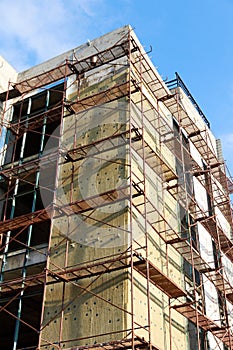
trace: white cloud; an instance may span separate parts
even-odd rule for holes
[[[28,0],[24,1],[19,1],[13,0],[10,7],[8,2],[3,0],[0,4],[0,11],[3,15],[0,24],[0,29],[2,34],[7,39],[13,44],[18,44],[21,48],[22,51],[32,49],[37,56],[42,59],[45,54],[42,52],[52,53],[53,48],[57,46],[56,40],[58,40],[54,35],[54,28],[60,21],[62,30],[64,23],[62,16],[63,10],[61,1],[50,0],[49,2],[41,1],[32,1]],[[50,6],[53,8],[52,17]],[[50,20],[48,22],[49,16],[51,16]],[[46,38],[43,36],[46,32]]]
[[[0,0],[0,11],[1,15],[0,28],[1,37],[0,44],[0,54],[19,71],[21,71],[79,45],[90,39],[92,39],[127,23],[124,19],[129,8],[129,3],[133,0],[118,0],[116,3],[108,0],[10,0]]]
[[[88,0],[90,1],[84,0],[78,0],[78,2],[77,1],[73,1],[75,6],[75,3],[77,6],[77,3],[87,16],[93,17],[95,14],[100,4],[100,1],[98,0]]]
[[[38,0],[12,0],[9,4],[9,0],[0,0],[0,7],[1,18],[0,25],[1,39],[0,48],[0,53],[15,66],[19,70],[23,69],[40,62],[80,44],[87,39],[85,34],[91,26],[93,21],[93,17],[101,10],[101,6],[104,4],[104,0]]]

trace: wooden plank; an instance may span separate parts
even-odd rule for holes
[[[69,348],[66,350],[86,350],[84,349],[93,350],[104,350],[125,349],[132,349],[132,340],[133,339],[129,338],[128,339],[116,340],[114,341],[104,342],[100,344],[94,344]],[[149,349],[150,347],[148,342],[143,338],[136,336],[135,335],[134,342],[134,346],[139,349],[141,348],[144,349]],[[161,350],[153,345],[152,344],[151,349],[154,350]]]
[[[207,331],[216,330],[221,330],[222,328],[216,323],[198,310],[197,311],[193,305],[189,303],[184,303],[186,304],[177,305],[173,306],[174,309],[187,318],[191,321],[196,324],[197,322],[198,321],[199,326],[205,330]]]
[[[186,296],[186,293],[167,276],[154,265],[150,262],[148,262],[149,264],[149,278],[151,282],[152,283],[158,288],[171,298],[177,298],[182,296]],[[141,274],[145,277],[147,277],[147,273],[146,262],[147,261],[143,260],[143,263],[135,263],[134,268]]]
[[[227,346],[231,346],[232,350],[233,336],[229,329],[226,327],[219,326],[217,323],[210,319],[205,315],[200,312],[200,311],[195,309],[193,305],[191,304],[185,303],[187,304],[177,305],[172,307],[185,317],[187,318],[195,324],[197,324],[198,323],[200,327],[207,331],[209,331]]]

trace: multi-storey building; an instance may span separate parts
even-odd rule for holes
[[[151,62],[130,26],[125,26],[18,74],[2,58],[0,82],[2,107],[1,128],[0,208],[1,212],[1,271],[0,348],[5,350],[28,349],[152,349],[156,350],[233,349],[233,269],[232,212],[229,196],[230,184],[226,175],[220,144],[213,135],[208,121],[178,74],[174,80],[165,83]]]

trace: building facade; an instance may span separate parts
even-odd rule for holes
[[[229,194],[231,188],[222,157],[220,143],[213,135],[208,121],[178,74],[174,80],[165,83],[151,62],[130,26],[125,26],[19,74],[2,59],[0,85],[1,115],[1,137],[0,172],[1,248],[0,348],[5,350],[28,349],[112,349],[197,350],[233,349],[233,267],[232,212]]]

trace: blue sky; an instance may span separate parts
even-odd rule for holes
[[[175,70],[179,73],[211,123],[213,133],[222,140],[224,155],[233,174],[233,44],[233,0],[136,0],[0,0],[0,11],[1,15],[0,28],[1,35],[0,44],[0,55],[4,56],[18,71],[23,70],[87,41],[126,24],[131,24],[146,50],[152,46],[153,50],[150,55],[154,64],[158,69],[163,78],[173,79]]]

